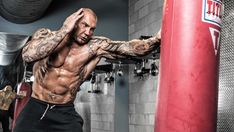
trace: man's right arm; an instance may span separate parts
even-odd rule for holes
[[[23,49],[22,54],[23,60],[27,62],[31,62],[39,60],[48,56],[57,48],[62,46],[63,45],[59,46],[59,44],[65,44],[60,42],[62,42],[62,41],[69,32],[66,27],[67,26],[63,26],[60,30],[51,32],[49,29],[45,29],[45,28],[40,29],[33,34],[32,38],[26,45]]]
[[[66,42],[61,42],[64,40],[66,41],[66,38],[64,37],[68,37],[69,33],[73,31],[74,28],[76,23],[79,19],[83,17],[83,9],[81,8],[76,12],[67,17],[63,24],[63,26],[57,31],[53,31],[53,32],[48,29],[43,28],[36,31],[32,37],[32,38],[26,45],[23,49],[22,54],[23,60],[27,62],[33,62],[44,58],[48,56],[56,50],[61,48],[66,45]]]

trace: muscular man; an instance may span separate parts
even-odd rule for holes
[[[23,50],[22,55],[24,60],[29,63],[35,61],[33,71],[35,78],[32,88],[33,91],[31,99],[22,112],[16,122],[16,126],[13,132],[39,132],[43,131],[56,132],[82,132],[83,119],[74,110],[73,103],[80,86],[86,79],[98,63],[102,57],[111,59],[124,58],[132,56],[140,56],[145,55],[154,49],[160,42],[160,33],[146,40],[132,40],[127,42],[123,41],[113,41],[104,37],[94,37],[93,35],[97,22],[97,17],[91,9],[86,8],[82,8],[67,18],[60,29],[57,31],[51,31],[48,29],[40,29],[34,33],[31,39]]]

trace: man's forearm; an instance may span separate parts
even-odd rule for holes
[[[109,49],[106,49],[112,53],[115,53],[121,55],[131,56],[135,57],[138,56],[142,56],[146,55],[150,52],[157,46],[160,44],[160,40],[156,37],[152,37],[150,38],[145,40],[141,40],[137,39],[129,41],[114,41],[110,42],[110,46],[106,47]]]
[[[22,55],[23,59],[27,62],[31,62],[44,58],[48,56],[56,49],[65,45],[65,43],[61,43],[61,42],[70,31],[64,26],[60,29],[60,30],[52,32],[50,30],[46,29],[42,29],[36,32],[33,36],[32,40],[27,43],[26,47],[23,48]]]
[[[132,52],[133,56],[142,56],[146,55],[152,51],[153,50],[160,45],[161,41],[161,28],[156,35],[144,40],[133,40],[129,42],[130,47],[133,49]]]
[[[135,56],[142,56],[146,55],[155,49],[156,46],[157,48],[160,43],[160,39],[159,39],[155,36],[148,39],[142,40],[134,40],[129,42],[130,49],[131,47],[132,49],[132,55]]]
[[[112,59],[121,58],[134,57],[147,55],[149,53],[157,47],[160,43],[160,36],[155,36],[148,39],[142,40],[136,39],[129,41],[114,41],[104,37],[99,37],[95,36],[97,37],[93,37],[90,43],[94,43],[93,44],[98,46],[95,47],[100,47],[100,49],[98,53],[98,55],[108,58]],[[95,51],[95,48],[94,49]]]

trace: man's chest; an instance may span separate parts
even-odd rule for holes
[[[91,48],[87,45],[84,46],[76,48],[78,47],[71,47],[69,52],[67,56],[66,55],[65,63],[63,64],[68,65],[74,65],[78,66],[80,65],[84,65],[88,63],[94,59],[96,55],[95,53],[94,55],[94,51],[90,49]]]

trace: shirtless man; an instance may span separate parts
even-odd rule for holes
[[[51,31],[48,29],[40,29],[34,33],[31,39],[24,48],[22,54],[24,61],[29,62],[35,62],[34,65],[33,71],[35,79],[33,83],[32,90],[33,90],[31,99],[19,116],[16,122],[16,126],[13,132],[37,132],[41,131],[58,132],[82,132],[83,119],[75,111],[73,103],[80,86],[94,69],[102,57],[111,59],[124,58],[132,56],[142,56],[151,52],[160,42],[160,31],[157,35],[145,40],[137,40],[137,39],[126,42],[127,41],[113,41],[104,37],[97,37],[93,36],[94,31],[97,23],[97,15],[90,9],[86,8],[82,8],[68,17],[64,22],[62,27],[57,31]]]

